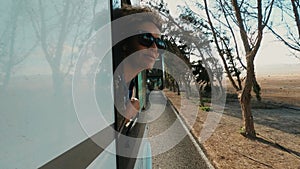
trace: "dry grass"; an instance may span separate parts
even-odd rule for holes
[[[239,133],[239,129],[242,125],[241,114],[239,104],[237,99],[228,99],[225,108],[223,115],[216,129],[209,138],[202,145],[208,157],[216,168],[225,169],[273,168],[280,169],[287,168],[296,169],[300,169],[300,130],[299,126],[300,122],[300,75],[295,75],[291,76],[271,76],[259,77],[257,82],[261,83],[263,102],[260,103],[256,101],[252,102],[252,110],[255,122],[255,128],[258,135],[257,139],[249,139],[244,137]],[[209,112],[199,110],[198,115],[194,124],[191,123],[194,117],[190,117],[191,112],[185,110],[180,112],[182,116],[192,128],[192,131],[195,137],[199,137],[204,122]],[[187,104],[196,103],[193,99],[188,100],[184,99],[181,101],[180,97],[175,93],[165,90],[167,97],[172,101],[173,105],[179,109]],[[231,92],[230,88],[228,91]]]

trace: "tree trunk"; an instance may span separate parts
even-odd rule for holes
[[[8,64],[10,65],[7,65],[7,69],[6,69],[4,78],[3,83],[0,87],[0,91],[1,91],[5,90],[8,85],[11,75],[11,73],[12,65]]]
[[[16,34],[18,17],[20,16],[19,11],[21,1],[19,2],[15,2],[12,4],[12,8],[11,21],[10,25],[8,29],[10,29],[9,32],[9,42],[8,40],[9,46],[8,44],[9,48],[8,54],[9,60],[7,63],[5,71],[5,74],[2,86],[1,85],[1,90],[5,90],[5,89],[7,86],[11,77],[11,72],[14,65],[15,55],[15,46]]]
[[[190,82],[190,81],[187,83],[188,87],[188,91],[190,94],[190,96],[193,96],[192,93]]]
[[[203,84],[199,84],[200,88],[199,86],[199,96],[200,106],[202,106],[203,108],[204,105],[202,93],[203,89]]]
[[[242,134],[243,134],[248,137],[256,137],[256,133],[254,127],[254,123],[252,114],[251,109],[251,92],[253,84],[254,71],[254,67],[253,60],[254,62],[254,57],[250,56],[247,56],[247,74],[244,88],[239,99],[240,99],[240,103],[242,112],[243,120],[243,130],[244,130]]]
[[[64,81],[63,77],[60,71],[58,70],[52,69],[52,79],[53,83],[54,95],[57,96],[62,96],[63,89],[63,85]]]
[[[184,81],[185,91],[186,89],[186,96],[188,100],[190,96],[190,92],[189,87],[187,81]],[[179,94],[178,93],[178,95],[179,95]]]
[[[177,95],[180,95],[180,88],[178,82],[175,83],[177,91]]]

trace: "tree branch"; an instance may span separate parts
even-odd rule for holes
[[[270,6],[270,8],[268,14],[266,14],[266,18],[264,22],[263,28],[264,30],[264,28],[267,24],[270,18],[271,14],[273,10],[272,11],[273,8],[274,0],[272,0],[272,1],[269,6]],[[268,9],[264,10],[267,11],[267,10]]]
[[[240,57],[239,52],[238,46],[237,43],[236,37],[232,28],[229,23],[229,21],[227,17],[225,9],[223,5],[222,0],[219,1],[219,2],[222,8],[226,22],[230,31],[234,41],[235,47],[236,52],[238,61],[239,61],[243,68],[246,69],[246,67],[243,63]]]
[[[294,50],[300,52],[300,46],[298,47],[299,46],[295,46],[286,41],[284,38],[274,31],[271,27],[267,25],[267,27],[275,36],[278,40],[282,41],[285,45]]]
[[[292,5],[295,18],[295,21],[297,26],[299,39],[300,41],[300,20],[299,13],[297,9],[296,2],[295,0],[291,0]],[[299,7],[299,4],[298,5]]]
[[[238,4],[237,0],[233,0],[231,1],[234,8],[236,17],[238,22],[239,30],[240,28],[240,33],[244,47],[246,53],[250,52],[251,50],[248,40],[247,31],[246,33],[245,27],[243,23],[243,20],[241,15],[240,8]]]
[[[52,59],[50,54],[49,53],[47,43],[46,44],[47,38],[46,29],[44,9],[43,7],[42,0],[39,0],[39,4],[40,18],[41,25],[39,26],[41,27],[40,30],[40,35],[41,45],[46,59],[52,68],[54,66],[53,59]]]
[[[218,42],[216,34],[215,29],[210,18],[209,12],[208,10],[207,1],[205,0],[203,0],[205,5],[205,10],[208,20],[209,26],[210,24],[211,29],[214,39],[214,41],[216,45],[218,52],[221,58],[225,68],[225,70],[231,83],[236,90],[240,90],[240,89],[236,84],[231,75],[229,71],[229,69],[227,65],[226,61],[219,45]]]

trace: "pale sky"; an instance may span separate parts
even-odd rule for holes
[[[292,55],[287,46],[280,42],[273,36],[269,34],[264,34],[264,37],[262,45],[260,50],[257,56],[255,61],[257,65],[264,65],[283,64],[295,64],[300,63],[300,60],[296,58]]]

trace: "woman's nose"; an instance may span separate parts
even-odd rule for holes
[[[156,52],[157,54],[158,48],[155,42],[150,46],[150,47],[152,51]]]

